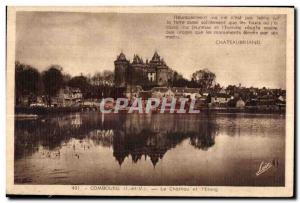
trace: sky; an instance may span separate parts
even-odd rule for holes
[[[173,14],[105,13],[69,12],[17,12],[16,27],[16,58],[19,62],[31,65],[41,71],[45,70],[51,65],[57,64],[63,67],[63,71],[73,76],[84,74],[92,74],[105,70],[114,70],[114,61],[121,50],[131,61],[134,54],[138,54],[144,59],[150,59],[156,50],[169,66],[187,78],[191,77],[192,73],[200,69],[208,69],[216,74],[216,82],[223,86],[240,84],[247,87],[254,87],[285,88],[285,62],[285,18],[280,19],[279,33],[278,37],[260,37],[261,45],[217,45],[215,40],[232,39],[258,39],[244,36],[241,38],[225,36],[216,36],[200,35],[184,36],[179,39],[167,39],[165,35],[166,19],[173,19]]]

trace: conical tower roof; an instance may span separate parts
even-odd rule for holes
[[[143,61],[141,57],[138,56],[140,55],[135,54],[133,58],[133,63],[138,64],[144,63],[143,62]]]
[[[156,50],[152,58],[152,61],[156,62],[160,61],[160,57],[157,52]]]
[[[123,61],[127,60],[125,55],[122,51],[119,56],[118,55],[117,60],[119,60]]]

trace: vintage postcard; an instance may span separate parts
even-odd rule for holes
[[[7,195],[144,196],[233,197],[293,197],[294,190],[294,7],[289,7],[7,7]]]

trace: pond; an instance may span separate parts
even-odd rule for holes
[[[68,184],[127,185],[196,185],[219,186],[284,186],[285,177],[285,115],[225,114],[207,114],[203,115],[179,114],[103,114],[95,112],[65,115],[47,116],[31,120],[15,120],[15,147],[14,178],[15,184]],[[256,174],[262,166],[268,165],[271,166],[261,174]]]

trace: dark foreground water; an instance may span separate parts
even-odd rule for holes
[[[247,115],[243,114],[219,115],[178,115],[174,114],[122,115],[103,115],[99,113],[88,113],[62,116],[45,117],[35,120],[15,120],[15,184],[62,184],[149,185],[202,185],[225,186],[284,186],[285,160],[285,118],[281,115]],[[257,176],[256,173],[259,169],[262,162],[270,167],[265,172]]]

